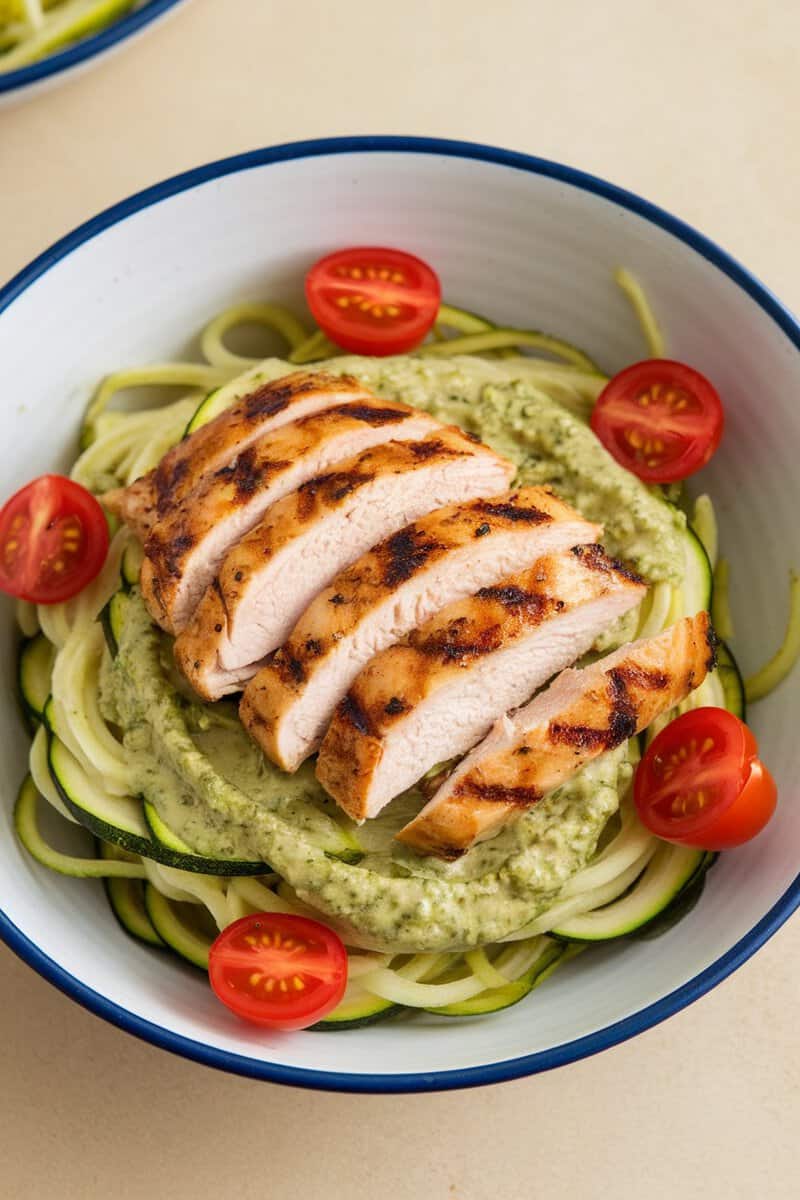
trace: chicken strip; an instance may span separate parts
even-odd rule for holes
[[[236,691],[262,667],[268,654],[282,644],[315,595],[343,569],[374,545],[408,523],[444,505],[496,494],[510,484],[515,466],[454,428],[445,428],[420,442],[389,442],[336,465],[332,471],[312,479],[269,509],[263,521],[228,552],[217,577],[213,580],[174,647],[176,661],[197,693],[211,701]]]
[[[526,488],[498,498],[445,507],[395,533],[347,568],[313,601],[273,659],[246,687],[240,711],[244,724],[274,762],[291,772],[318,747],[338,703],[344,697],[358,673],[375,654],[394,644],[445,606],[521,570],[543,554],[596,540],[599,530],[545,488]]]
[[[322,744],[316,770],[318,780],[352,818],[359,821],[376,815],[393,797],[406,790],[436,764],[464,754],[487,733],[496,719],[528,700],[535,690],[590,649],[597,636],[614,620],[638,604],[647,590],[645,583],[619,563],[606,557],[599,545],[577,547],[538,559],[531,568],[446,608],[400,643],[375,656],[357,677],[338,709]]]
[[[143,595],[153,618],[168,632],[179,632],[187,623],[207,586],[211,583],[229,549],[263,519],[269,507],[311,479],[368,448],[394,440],[419,441],[445,428],[435,419],[404,404],[373,399],[335,406],[278,429],[244,450],[232,464],[217,471],[155,525],[147,541],[141,577]]]
[[[505,824],[572,777],[582,766],[643,730],[700,685],[715,665],[715,638],[707,612],[680,621],[656,637],[640,640],[581,670],[567,669],[527,706],[497,722],[487,737],[459,764],[416,818],[399,831],[398,839],[422,853],[455,860],[475,843],[490,837]]]
[[[282,426],[333,406],[371,399],[373,395],[351,376],[332,376],[326,373],[301,371],[262,385],[244,396],[214,419],[174,446],[154,469],[128,486],[108,493],[102,498],[105,506],[123,520],[144,542],[156,521],[164,517],[210,475],[228,464],[260,438]]]

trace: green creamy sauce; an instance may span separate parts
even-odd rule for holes
[[[379,948],[414,951],[463,948],[501,939],[535,918],[590,857],[632,774],[624,746],[601,757],[491,840],[475,847],[454,864],[419,856],[394,841],[394,835],[424,803],[415,791],[395,799],[379,817],[358,828],[341,814],[316,781],[310,763],[291,777],[267,762],[242,729],[230,704],[204,705],[188,700],[178,687],[161,635],[153,627],[139,595],[132,593],[114,662],[103,667],[102,688],[105,710],[122,729],[133,772],[132,789],[149,799],[165,822],[197,852],[211,856],[263,860],[280,873],[303,900],[317,908],[354,941]],[[536,387],[524,362],[510,361],[339,358],[319,367],[355,375],[382,395],[403,400],[470,431],[518,464],[518,484],[548,483],[587,517],[605,525],[605,544],[652,580],[682,580],[681,515],[614,462],[594,438],[585,421]],[[269,360],[258,373],[258,379],[277,378],[293,369],[279,360]],[[630,638],[632,629],[618,627],[615,638]]]

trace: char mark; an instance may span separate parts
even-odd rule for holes
[[[706,668],[707,672],[711,672],[718,666],[718,659],[717,650],[720,643],[720,639],[709,620],[706,626],[705,635],[708,652],[708,656],[706,662]]]
[[[400,715],[407,710],[408,706],[406,702],[400,698],[395,696],[390,699],[384,708],[384,714],[391,716],[396,716]]]
[[[274,415],[286,409],[291,402],[296,396],[309,389],[306,380],[301,384],[286,384],[266,383],[245,397],[242,403],[243,416],[249,421]]]
[[[169,455],[159,464],[155,474],[156,508],[159,516],[164,517],[175,501],[174,493],[184,481],[189,471],[190,463],[188,457],[184,457],[175,462],[169,462]]]
[[[610,706],[607,728],[599,728],[566,722],[551,722],[548,731],[549,738],[553,743],[571,746],[577,751],[605,751],[613,749],[634,736],[637,730],[637,713],[628,691],[628,682],[634,682],[630,674],[631,668],[618,668],[608,672],[607,683]],[[654,678],[648,680],[645,687],[661,686]],[[650,674],[642,671],[643,676]]]
[[[339,705],[339,713],[342,719],[348,723],[359,733],[363,735],[368,735],[372,733],[372,727],[367,714],[351,692],[348,692]]]
[[[590,544],[573,547],[571,553],[583,563],[588,569],[597,571],[606,575],[616,575],[634,584],[644,585],[645,581],[642,577],[618,559],[609,557],[604,551],[602,546],[595,544]]]
[[[415,530],[407,528],[394,534],[383,543],[382,550],[385,557],[384,582],[387,587],[393,588],[408,580],[423,567],[432,553],[441,547],[436,541],[424,541],[421,534],[415,534]]]
[[[358,421],[375,426],[380,426],[407,420],[412,414],[407,411],[395,408],[372,406],[354,403],[354,404],[334,406],[328,412],[348,416]]]
[[[232,485],[235,490],[234,502],[243,503],[253,495],[269,475],[290,465],[289,460],[275,460],[259,461],[258,448],[254,445],[244,450],[233,463],[216,472],[216,476]]]
[[[475,510],[489,517],[493,517],[512,523],[521,523],[535,525],[551,522],[553,518],[547,513],[532,506],[524,507],[508,502],[498,502],[480,501],[474,506]]]
[[[462,618],[451,623],[443,630],[432,637],[415,643],[415,648],[423,655],[440,660],[445,663],[460,662],[464,663],[497,651],[503,644],[502,628],[498,623],[483,629],[470,639],[464,635],[473,633],[469,622]]]
[[[298,658],[294,656],[288,648],[283,648],[274,655],[273,664],[279,676],[284,683],[291,684],[302,684],[306,678],[306,673],[302,663]]]
[[[446,447],[441,439],[433,438],[424,441],[408,443],[408,449],[413,457],[418,461],[425,461],[437,456],[459,457],[462,452]]]
[[[477,598],[488,601],[495,601],[511,612],[525,610],[529,616],[539,618],[546,609],[554,605],[553,598],[541,593],[533,593],[515,585],[482,587],[476,594]]]
[[[176,579],[180,579],[183,573],[186,553],[193,547],[195,540],[192,534],[186,533],[169,540],[163,541],[155,536],[151,537],[147,544],[146,553],[156,567],[156,571]]]
[[[541,794],[534,786],[511,786],[499,784],[484,784],[466,779],[455,786],[454,795],[487,802],[519,807],[529,807],[541,799]]]

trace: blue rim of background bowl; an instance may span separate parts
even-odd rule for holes
[[[123,16],[101,31],[81,39],[76,43],[26,66],[7,72],[0,71],[0,95],[37,83],[86,62],[119,44],[168,12],[184,0],[151,0],[140,8]]]
[[[779,900],[757,924],[727,952],[699,974],[653,1004],[588,1035],[538,1052],[491,1064],[426,1073],[372,1074],[320,1071],[267,1062],[209,1046],[149,1022],[92,990],[46,955],[0,911],[0,936],[20,958],[62,991],[100,1017],[149,1042],[207,1066],[273,1082],[324,1090],[375,1093],[396,1093],[443,1090],[485,1085],[526,1076],[579,1060],[631,1038],[681,1010],[722,981],[763,945],[800,905],[800,873]],[[54,244],[0,290],[0,313],[55,264],[106,229],[167,198],[227,175],[288,160],[352,153],[398,152],[472,159],[551,178],[599,196],[641,216],[684,242],[741,287],[775,322],[800,351],[800,325],[787,308],[749,272],[708,238],[650,202],[590,174],[547,160],[481,144],[431,138],[370,136],[323,139],[292,143],[241,154],[193,169],[135,194],[93,218]]]

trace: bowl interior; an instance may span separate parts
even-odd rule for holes
[[[698,482],[716,501],[724,552],[731,558],[737,653],[745,671],[759,664],[779,642],[785,617],[788,567],[800,562],[795,479],[800,437],[800,354],[773,314],[698,246],[577,178],[461,154],[421,152],[392,146],[264,161],[255,158],[216,178],[198,177],[189,186],[137,208],[54,261],[0,313],[4,374],[4,493],[74,457],[80,412],[98,378],[122,366],[184,356],[207,318],[234,299],[273,297],[300,305],[304,270],[318,255],[344,244],[395,244],[421,255],[437,266],[448,300],[494,318],[560,334],[583,346],[610,372],[645,355],[640,332],[611,279],[614,268],[624,263],[644,284],[666,333],[670,353],[709,374],[726,401],[728,422],[721,451]],[[217,1005],[199,974],[128,940],[114,923],[99,885],[57,878],[28,859],[12,835],[10,806],[25,765],[25,737],[14,699],[12,612],[3,608],[0,702],[4,715],[0,737],[1,846],[0,907],[14,927],[51,961],[40,969],[65,971],[74,981],[131,1014],[108,1013],[130,1025],[149,1021],[155,1039],[189,1038],[180,1049],[221,1062],[216,1053],[244,1056],[227,1064],[274,1077],[347,1086],[393,1086],[442,1084],[441,1072],[485,1067],[468,1082],[551,1064],[612,1040],[606,1028],[640,1013],[619,1035],[666,1014],[705,986],[693,983],[679,1000],[663,1000],[726,957],[727,970],[758,942],[758,926],[792,885],[800,860],[800,810],[790,802],[800,759],[794,728],[800,695],[800,673],[752,711],[751,720],[780,785],[783,802],[768,831],[749,847],[725,855],[712,873],[701,903],[683,923],[655,942],[634,941],[588,955],[561,971],[528,1001],[488,1020],[450,1023],[427,1016],[337,1035],[252,1033]],[[293,1070],[349,1075],[349,1079],[293,1074]],[[533,1055],[524,1065],[496,1066]]]

